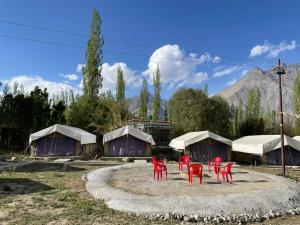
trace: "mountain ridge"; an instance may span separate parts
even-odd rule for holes
[[[261,106],[264,111],[273,110],[278,111],[279,101],[279,91],[278,76],[272,73],[271,69],[267,70],[263,70],[259,67],[255,67],[245,74],[240,80],[218,93],[216,94],[221,96],[230,103],[238,106],[240,98],[244,104],[247,102],[248,92],[251,89],[258,89],[261,93]],[[282,84],[283,106],[283,111],[289,114],[293,114],[293,87],[296,77],[300,72],[300,64],[291,64],[286,67],[286,74],[282,75]]]

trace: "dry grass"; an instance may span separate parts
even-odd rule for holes
[[[15,171],[11,176],[9,172],[3,172],[0,176],[0,224],[52,224],[113,224],[171,224],[171,222],[163,221],[152,221],[131,216],[124,213],[118,212],[107,208],[103,201],[94,200],[85,190],[84,183],[81,179],[82,175],[89,170],[81,170],[75,169],[73,172],[73,167],[70,167],[66,170],[63,165],[59,167],[54,172],[53,165],[49,172],[45,167],[39,172],[21,172]],[[33,167],[27,167],[28,171],[33,171]],[[33,166],[36,170],[37,165]]]

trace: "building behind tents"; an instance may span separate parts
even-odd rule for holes
[[[31,156],[36,157],[42,157],[71,156],[79,156],[82,158],[93,158],[96,153],[96,136],[81,129],[73,127],[57,124],[37,132],[30,135],[29,139],[29,143],[31,147]]]
[[[239,161],[255,163],[261,163],[273,165],[281,165],[281,140],[280,135],[253,135],[243,137],[232,142],[233,157],[235,161]],[[300,142],[287,136],[284,136],[284,156],[286,165],[300,165]]]
[[[176,138],[172,139],[171,144],[170,142],[170,147],[177,151],[179,151],[183,154],[191,155],[192,161],[206,162],[214,158],[219,156],[225,161],[231,161],[231,140],[225,138],[213,133],[209,131],[201,131],[199,132],[190,132]]]
[[[151,153],[152,145],[156,145],[151,135],[141,131],[131,126],[128,125],[108,133],[104,134],[103,138],[104,152],[104,156],[109,157],[150,157]]]

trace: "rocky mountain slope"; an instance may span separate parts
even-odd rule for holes
[[[241,99],[245,105],[247,102],[247,94],[250,89],[255,88],[259,89],[261,93],[261,105],[264,110],[274,110],[278,111],[279,105],[279,95],[278,76],[272,73],[271,70],[265,71],[257,67],[256,67],[244,75],[244,77],[231,86],[219,93],[223,97],[229,102],[235,105],[239,104],[239,99]],[[292,91],[295,78],[300,71],[300,64],[293,64],[287,66],[286,70],[286,74],[282,76],[283,110],[289,114],[293,114],[293,91]]]

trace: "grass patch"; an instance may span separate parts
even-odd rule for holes
[[[3,217],[0,216],[0,221],[5,221],[9,224],[26,224],[36,225],[52,223],[53,224],[102,224],[106,225],[129,224],[148,224],[153,222],[149,220],[138,218],[134,216],[130,216],[125,213],[115,211],[108,208],[103,201],[93,199],[85,190],[85,184],[81,179],[82,175],[87,173],[87,170],[98,168],[96,167],[86,166],[85,168],[81,168],[68,164],[62,164],[38,162],[20,168],[16,168],[11,177],[9,172],[3,172],[0,178],[0,184],[4,183],[11,187],[16,187],[16,189],[6,193],[12,193],[8,194],[0,193],[0,204],[2,206]],[[175,224],[168,221],[155,221],[155,224]]]

